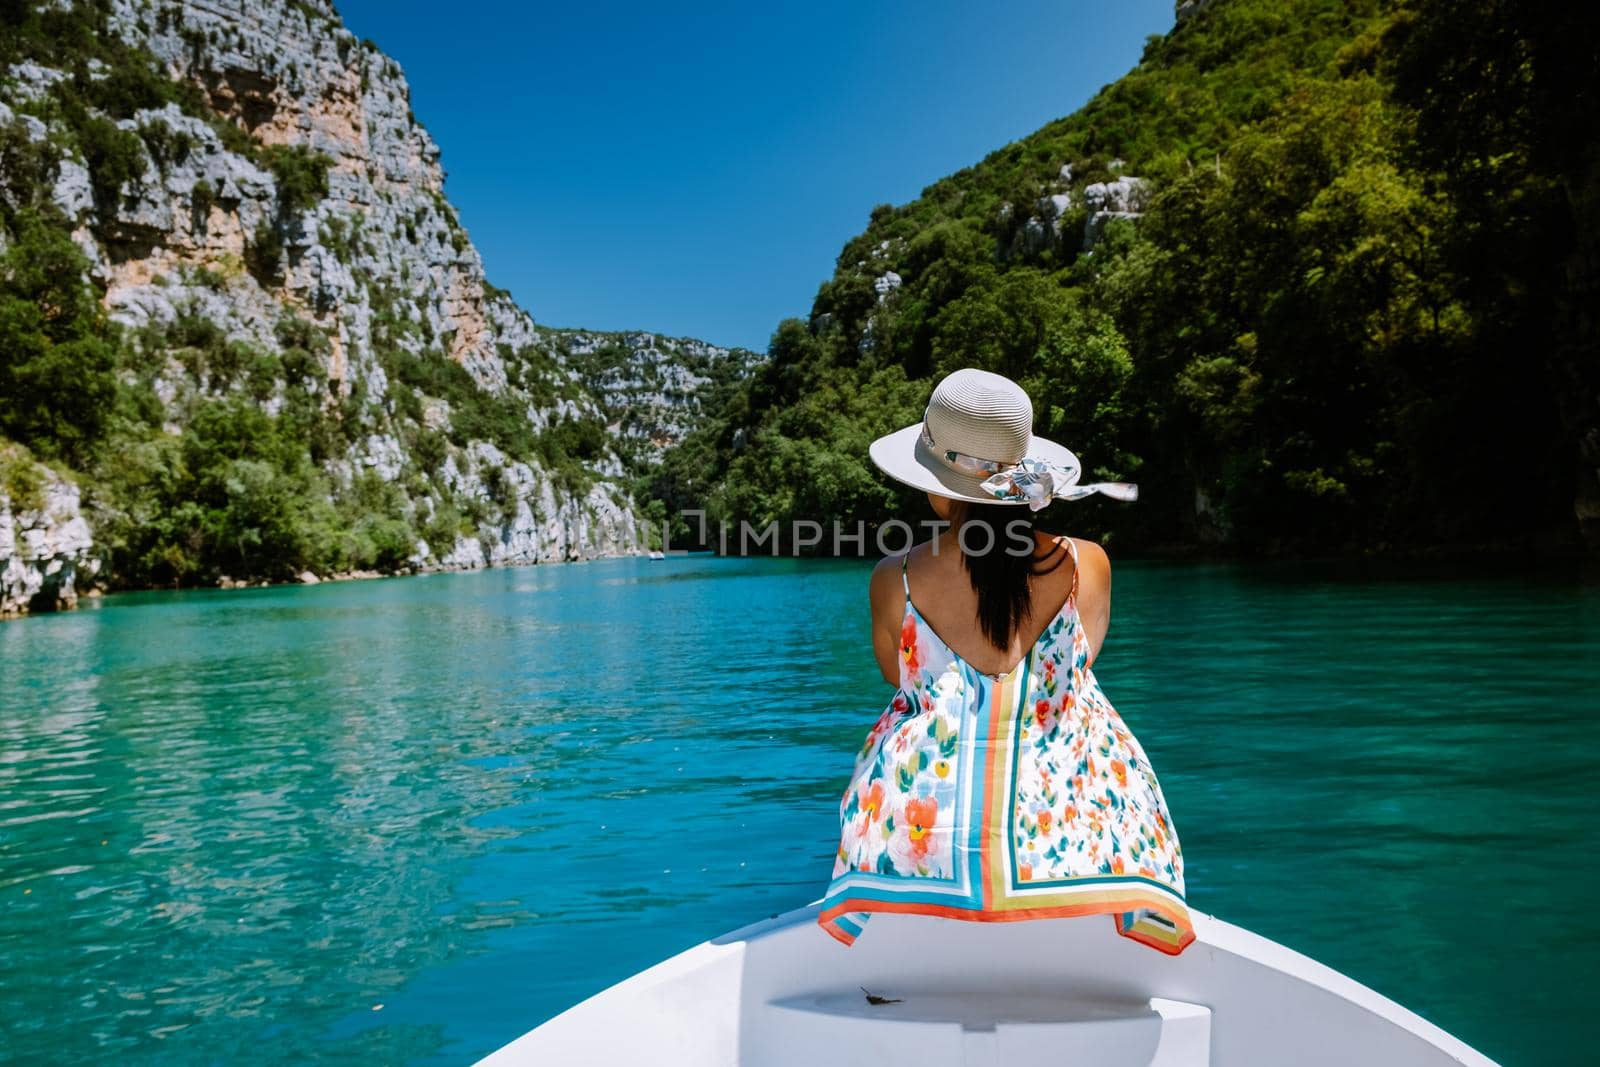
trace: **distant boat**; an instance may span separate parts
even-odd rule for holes
[[[658,550],[653,550],[648,553],[648,559],[653,560],[661,560],[665,558],[664,553]]]
[[[1110,916],[990,923],[954,921],[916,915],[878,914],[854,947],[844,948],[817,927],[815,904],[705,942],[612,986],[543,1024],[481,1061],[490,1067],[648,1064],[657,1067],[879,1067],[896,1062],[928,1067],[1031,1067],[1070,1062],[1106,1067],[1336,1067],[1439,1067],[1456,1064],[1493,1067],[1493,1062],[1434,1025],[1355,981],[1292,950],[1212,917],[1191,912],[1197,940],[1174,958],[1117,935]]]

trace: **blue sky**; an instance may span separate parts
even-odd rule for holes
[[[941,0],[669,5],[592,2],[561,5],[403,0],[337,0],[347,25],[400,62],[412,87],[413,111],[442,147],[447,192],[485,260],[489,277],[547,325],[649,330],[762,349],[781,318],[805,314],[845,240],[864,229],[873,205],[913,200],[925,186],[1074,109],[1137,62],[1147,36],[1171,28],[1172,1],[956,3]]]

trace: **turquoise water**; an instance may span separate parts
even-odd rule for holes
[[[855,747],[887,696],[865,646],[865,563],[683,557],[289,588],[117,596],[75,613],[0,624],[0,1061],[158,1063],[334,1061],[464,1063],[617,979],[704,938],[818,896],[835,850],[834,808]],[[1600,834],[1594,803],[1600,745],[1600,585],[1569,575],[1464,578],[1335,568],[1126,563],[1118,571],[1115,623],[1096,673],[1156,764],[1186,850],[1191,903],[1305,952],[1392,996],[1509,1064],[1565,1064],[1600,1038],[1593,1010]]]

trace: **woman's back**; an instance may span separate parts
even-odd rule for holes
[[[978,623],[978,596],[965,568],[958,539],[949,535],[918,545],[903,556],[886,558],[873,573],[871,596],[875,638],[881,629],[886,639],[873,642],[885,680],[898,685],[898,667],[894,666],[892,640],[902,625],[905,599],[909,598],[929,626],[966,662],[985,675],[1005,674],[1015,667],[1071,597],[1075,597],[1090,640],[1092,661],[1104,639],[1109,618],[1110,566],[1105,552],[1093,543],[1033,532],[1032,559],[1027,613],[1018,619],[1006,648],[996,648]]]

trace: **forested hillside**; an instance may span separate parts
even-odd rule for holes
[[[1501,1],[1221,0],[1181,4],[1173,31],[1149,41],[1139,65],[1075,113],[931,186],[912,204],[875,207],[866,231],[847,244],[807,316],[777,326],[767,362],[714,421],[669,454],[652,487],[667,504],[708,503],[724,519],[881,519],[916,502],[880,477],[865,458],[872,437],[917,420],[935,378],[962,365],[1002,371],[1027,385],[1041,432],[1075,448],[1095,477],[1141,482],[1141,502],[1056,504],[1054,524],[1140,548],[1216,545],[1260,552],[1374,551],[1526,545],[1569,548],[1600,541],[1600,399],[1595,340],[1600,19],[1592,6]]]

